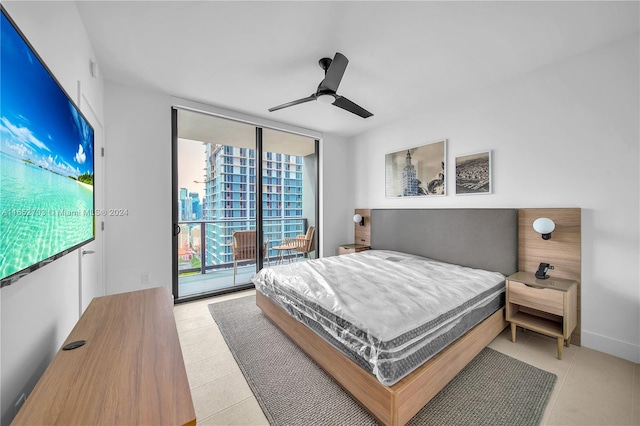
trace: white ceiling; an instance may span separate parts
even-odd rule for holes
[[[101,1],[78,1],[77,5],[96,53],[99,68],[107,80],[156,90],[180,97],[322,132],[351,136],[551,63],[584,52],[638,32],[639,28],[639,2],[634,2],[359,2],[290,2],[147,1],[135,2]],[[350,60],[338,92],[373,113],[373,117],[363,119],[333,106],[312,102],[270,113],[267,108],[312,94],[324,75],[317,62],[321,57],[332,57],[338,50]]]
[[[256,139],[256,133],[255,126],[241,122],[192,111],[182,109],[178,110],[178,138],[207,143],[226,145],[251,149],[255,149]],[[262,137],[264,151],[290,154],[303,157],[315,153],[315,139],[291,133],[284,132],[264,127]]]

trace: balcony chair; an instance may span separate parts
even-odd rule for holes
[[[307,256],[310,252],[314,251],[314,241],[315,227],[311,226],[307,230],[306,234],[299,235],[294,238],[285,238],[279,246],[274,247],[272,248],[280,253],[276,262],[277,263],[283,264],[284,251],[285,252],[293,251]]]
[[[238,261],[249,260],[256,261],[257,256],[256,249],[256,230],[247,230],[243,231],[233,231],[232,254],[234,266],[233,284],[235,287],[236,281],[237,267]],[[263,257],[269,265],[268,252],[269,238],[263,243]]]

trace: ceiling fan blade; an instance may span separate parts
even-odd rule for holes
[[[310,95],[310,96],[296,100],[280,105],[270,108],[269,109],[270,112],[300,104],[316,100],[317,96],[316,94],[315,94]]]
[[[358,105],[346,98],[338,95],[333,105],[348,111],[359,116],[363,118],[367,118],[374,115]]]
[[[347,65],[349,61],[345,56],[338,52],[337,51],[325,75],[324,80],[320,84],[318,88],[318,92],[325,90],[328,90],[333,92],[337,91],[339,85],[346,69]]]

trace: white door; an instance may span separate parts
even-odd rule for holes
[[[80,316],[94,297],[104,296],[104,238],[103,223],[105,215],[95,215],[95,240],[79,249],[78,252],[80,269],[79,298],[79,310]],[[104,212],[104,158],[101,153],[104,146],[104,128],[94,109],[84,95],[79,92],[79,105],[81,110],[94,129],[94,184],[95,212]],[[77,91],[81,92],[80,85]]]

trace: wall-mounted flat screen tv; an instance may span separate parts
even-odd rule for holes
[[[0,288],[11,284],[20,278],[93,240],[95,236],[94,213],[94,130],[7,13],[1,6],[0,39]]]

